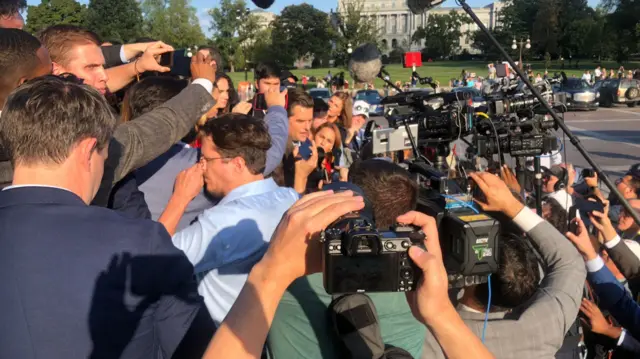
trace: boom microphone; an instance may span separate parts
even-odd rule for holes
[[[253,2],[256,6],[260,8],[265,9],[269,8],[274,2],[276,0],[253,0]]]
[[[382,68],[381,54],[376,45],[369,43],[360,46],[353,51],[349,64],[349,71],[352,77],[356,82],[363,83],[369,83],[375,80],[378,76]]]
[[[423,14],[428,10],[443,3],[446,0],[407,0],[407,5],[413,14]]]

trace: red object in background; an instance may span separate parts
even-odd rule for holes
[[[496,73],[496,77],[500,78],[505,77],[509,77],[510,75],[510,69],[508,65],[509,64],[497,64],[495,65]]]
[[[420,67],[422,66],[422,53],[420,52],[408,52],[404,54],[404,68],[412,68],[413,66]]]

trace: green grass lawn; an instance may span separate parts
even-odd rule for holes
[[[478,61],[440,61],[438,62],[426,63],[416,71],[423,77],[431,77],[440,82],[441,86],[448,86],[450,78],[459,78],[463,69],[470,73],[474,72],[479,76],[486,77],[488,73],[487,66],[488,62]],[[312,69],[292,70],[293,73],[300,78],[304,75],[308,76],[325,77],[329,69],[333,75],[345,70],[345,78],[351,82],[351,78],[346,69],[333,68],[331,69],[324,68],[322,69]],[[389,65],[385,67],[390,74],[393,81],[409,82],[411,74],[411,69],[406,69],[399,65]],[[581,61],[579,70],[574,68],[565,70],[568,76],[574,75],[581,77],[584,71],[588,69],[593,71],[597,65],[593,62],[585,62]],[[245,80],[245,72],[228,73],[236,85],[240,82]],[[534,73],[544,73],[544,62],[531,62]],[[608,69],[613,69],[617,72],[619,65],[614,62],[603,62],[601,65]],[[555,72],[559,72],[562,67],[554,62],[549,70],[551,76]],[[640,63],[632,63],[624,64],[626,69],[640,68]],[[383,80],[376,80],[375,84],[376,88],[381,88],[383,84]],[[251,81],[253,78],[253,74],[250,70],[247,77]]]

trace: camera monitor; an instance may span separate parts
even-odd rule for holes
[[[373,154],[381,154],[409,149],[412,148],[408,133],[405,127],[401,127],[397,129],[391,128],[387,128],[374,130],[372,135],[373,147]],[[412,136],[416,142],[418,138],[418,123],[410,125],[409,126]]]

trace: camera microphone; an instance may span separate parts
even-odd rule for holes
[[[255,5],[260,8],[265,9],[269,8],[274,2],[276,0],[252,0]]]
[[[349,63],[349,71],[352,77],[356,82],[363,83],[368,83],[372,82],[377,78],[381,71],[382,67],[381,54],[376,45],[369,43],[362,45],[355,49],[352,54]]]
[[[428,10],[443,3],[446,0],[407,0],[407,5],[412,13],[417,15],[425,13]]]

